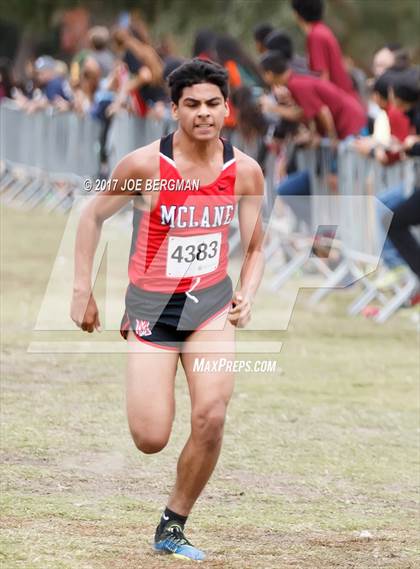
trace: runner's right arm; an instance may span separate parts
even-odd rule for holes
[[[118,180],[112,190],[97,195],[89,202],[82,212],[77,230],[75,248],[75,266],[73,292],[71,307],[71,317],[75,324],[83,330],[89,332],[100,329],[99,311],[92,293],[92,285],[91,281],[94,258],[101,233],[103,222],[124,207],[133,199],[133,194],[121,191],[126,179],[147,177],[148,173],[139,168],[138,164],[143,162],[143,153],[141,149],[126,156],[119,162],[111,175],[111,180]]]

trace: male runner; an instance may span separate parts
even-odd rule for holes
[[[154,546],[156,551],[194,560],[205,559],[204,553],[191,545],[183,533],[185,522],[214,469],[220,452],[226,409],[233,391],[234,377],[230,370],[205,374],[196,372],[193,367],[196,351],[201,352],[202,342],[222,342],[229,352],[222,357],[234,359],[234,327],[244,327],[250,318],[251,304],[263,273],[262,230],[259,210],[263,193],[263,174],[256,162],[219,137],[227,112],[228,78],[224,69],[211,62],[196,59],[179,66],[169,77],[173,115],[179,122],[177,132],[128,154],[116,167],[111,177],[118,180],[119,192],[97,195],[82,213],[76,239],[74,290],[71,317],[81,329],[90,332],[100,327],[98,310],[91,291],[91,273],[94,255],[104,221],[133,199],[133,235],[129,267],[130,284],[126,296],[126,310],[120,331],[129,342],[127,384],[127,408],[129,427],[136,446],[144,453],[157,453],[168,443],[174,416],[174,382],[179,358],[185,371],[191,397],[191,434],[178,460],[176,482],[156,531]],[[228,230],[238,201],[241,236],[246,255],[241,273],[240,288],[233,295],[231,282],[226,272],[228,252]],[[148,181],[160,179],[161,191],[128,196],[121,190],[129,179]],[[190,180],[199,180],[199,190],[164,191],[170,182],[183,184]],[[220,354],[208,354],[208,361],[219,361]]]

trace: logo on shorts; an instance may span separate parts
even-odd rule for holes
[[[152,333],[150,329],[150,322],[146,320],[140,320],[136,319],[136,327],[135,331],[138,336],[142,337],[151,335]]]

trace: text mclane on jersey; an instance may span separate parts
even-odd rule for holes
[[[172,205],[168,208],[167,206],[162,204],[160,207],[161,213],[161,225],[168,225],[172,228],[194,228],[201,227],[205,228],[218,227],[229,224],[232,220],[234,211],[234,205],[227,205],[205,206],[202,209],[195,206],[182,206]]]

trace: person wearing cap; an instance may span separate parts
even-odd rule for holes
[[[42,56],[37,58],[34,65],[36,82],[43,96],[51,103],[55,102],[56,98],[60,98],[69,101],[72,97],[70,88],[66,79],[61,76],[57,68],[57,61],[50,56]]]
[[[37,58],[33,66],[33,73],[35,88],[31,98],[18,91],[14,96],[19,107],[29,113],[44,109],[53,104],[55,108],[61,111],[69,110],[72,104],[73,96],[69,83],[63,73],[62,63],[47,55],[44,55]]]

